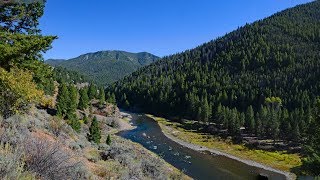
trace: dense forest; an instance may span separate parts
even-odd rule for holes
[[[240,134],[240,127],[245,127],[247,133],[266,138],[287,140],[299,143],[304,141],[310,131],[311,125],[314,121],[314,109],[317,99],[320,94],[320,83],[319,79],[320,73],[320,0],[307,4],[298,6],[278,13],[268,18],[244,26],[222,37],[204,44],[194,49],[166,57],[150,65],[145,67],[107,88],[115,93],[120,106],[125,107],[135,107],[147,112],[162,116],[192,119],[215,124],[222,129],[226,129],[229,135],[236,137]]]
[[[72,84],[82,83],[91,82],[92,80],[86,76],[80,73],[75,71],[67,70],[66,68],[60,67],[55,67],[53,70],[53,79],[59,83],[63,82],[67,83]]]
[[[96,83],[103,85],[109,84],[114,82],[135,71],[139,68],[150,64],[155,61],[159,59],[158,57],[146,52],[137,53],[133,53],[122,51],[100,51],[98,52],[85,54],[78,57],[67,60],[57,60],[51,59],[44,62],[48,64],[55,67],[63,67],[69,70],[80,73],[86,76],[92,80]]]

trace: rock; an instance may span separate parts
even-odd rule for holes
[[[263,174],[259,174],[257,177],[257,180],[268,180],[269,179],[267,175]]]

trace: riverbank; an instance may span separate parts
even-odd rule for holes
[[[131,130],[136,128],[137,127],[132,125],[132,121],[136,120],[137,116],[137,115],[133,113],[129,113],[124,111],[120,111],[121,118],[117,119],[117,128],[112,131],[112,135],[113,133],[115,140],[116,138],[119,143],[119,141],[127,147],[135,147],[130,149],[132,149],[137,152],[142,159],[150,159],[150,157],[157,159],[158,159],[159,162],[163,163],[163,168],[167,169],[171,175],[170,174],[170,178],[175,179],[187,180],[191,180],[192,178],[188,176],[181,171],[164,160],[156,154],[149,150],[145,148],[141,145],[138,143],[133,142],[125,139],[115,134],[119,133],[118,132]]]
[[[156,117],[151,115],[146,115],[149,117],[157,121],[162,130],[165,136],[166,136],[177,143],[188,148],[198,151],[207,151],[216,155],[224,156],[231,159],[241,162],[250,166],[256,167],[277,173],[284,175],[288,179],[295,179],[296,176],[288,171],[293,167],[300,165],[301,161],[298,155],[294,154],[287,154],[284,152],[271,152],[259,150],[252,150],[248,149],[242,145],[237,145],[213,137],[209,137],[209,135],[195,132],[181,128],[181,123],[171,122],[163,118]]]

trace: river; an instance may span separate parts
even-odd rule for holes
[[[184,147],[166,137],[162,132],[158,124],[153,119],[143,115],[132,114],[133,117],[132,124],[138,128],[131,130],[119,132],[118,135],[125,138],[141,144],[146,148],[162,157],[163,159],[177,168],[184,171],[184,173],[195,179],[203,180],[226,179],[245,180],[256,179],[259,174],[267,175],[271,179],[280,180],[285,179],[284,175],[247,165],[243,163],[225,157],[197,151]]]

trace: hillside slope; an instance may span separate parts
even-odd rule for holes
[[[61,66],[70,70],[76,71],[85,75],[92,79],[96,82],[100,84],[109,84],[120,79],[129,74],[135,71],[139,68],[152,63],[159,59],[158,57],[146,52],[136,53],[132,53],[121,51],[100,51],[98,52],[85,54],[73,59],[65,60],[53,60],[53,59],[45,61],[46,63],[56,67]]]
[[[223,128],[227,128],[230,134],[238,134],[241,126],[245,126],[248,130],[260,136],[266,136],[275,139],[282,135],[285,138],[298,140],[306,134],[310,119],[310,108],[320,92],[320,83],[319,79],[320,73],[320,1],[298,6],[278,13],[270,17],[242,27],[222,37],[182,53],[166,57],[136,72],[111,86],[110,90],[115,92],[121,106],[138,107],[144,111],[163,116],[170,116],[187,118],[218,123],[223,125]]]

